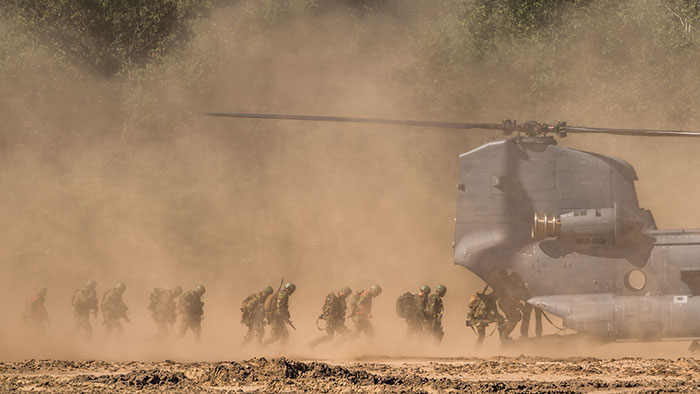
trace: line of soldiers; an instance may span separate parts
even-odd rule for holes
[[[530,318],[534,309],[535,314],[535,333],[538,338],[542,336],[542,321],[543,311],[527,303],[506,295],[499,296],[493,291],[487,293],[488,285],[483,291],[472,294],[468,304],[468,308],[469,312],[466,318],[466,325],[474,330],[478,337],[477,343],[481,344],[485,340],[487,327],[495,322],[497,327],[501,341],[506,342],[510,340],[510,335],[520,321],[520,331],[521,338],[529,338]],[[499,307],[503,314],[499,313]]]
[[[115,334],[120,337],[124,330],[122,322],[131,323],[128,306],[124,303],[123,296],[126,290],[125,283],[119,282],[113,287],[106,290],[98,306],[97,283],[93,280],[88,280],[84,286],[74,291],[71,303],[73,310],[74,320],[73,333],[78,334],[83,333],[85,338],[91,339],[93,335],[93,328],[91,322],[91,315],[97,320],[98,311],[102,309],[103,323],[106,336],[109,337]],[[200,337],[203,308],[204,304],[202,298],[206,290],[204,286],[199,285],[192,290],[183,293],[180,285],[170,289],[154,288],[149,299],[149,309],[158,329],[158,337],[163,339],[169,336],[177,316],[179,315],[181,323],[178,337],[184,336],[190,329],[196,338]],[[43,333],[50,324],[50,320],[44,304],[46,299],[47,289],[41,286],[27,304],[22,319],[37,332]]]
[[[406,321],[407,327],[407,334],[409,338],[418,337],[425,335],[431,336],[436,343],[440,342],[444,335],[442,324],[442,319],[444,308],[442,298],[446,293],[447,289],[444,285],[440,285],[436,286],[435,292],[431,294],[431,290],[428,285],[424,285],[419,289],[418,293],[414,294],[409,292],[403,294],[396,300],[396,311],[398,316]]]
[[[348,306],[347,298],[354,293],[346,286],[327,295],[315,324],[325,334],[309,343],[313,347],[338,338],[342,341],[363,335],[370,340],[374,337],[374,331],[371,321],[372,299],[383,292],[379,284],[355,293]],[[521,320],[521,339],[529,336],[530,317],[534,309],[536,324],[535,333],[538,338],[542,335],[542,311],[514,298],[487,291],[488,287],[481,292],[474,293],[469,300],[466,323],[478,336],[478,343],[482,343],[486,336],[487,328],[495,322],[502,341],[508,341],[512,332]],[[289,336],[287,326],[295,329],[289,311],[289,298],[297,287],[289,281],[274,292],[270,286],[245,298],[241,304],[241,323],[248,328],[243,343],[254,341],[263,345],[275,342],[286,343]],[[204,312],[202,297],[206,291],[205,286],[199,285],[185,293],[180,286],[169,288],[154,288],[149,298],[149,310],[158,330],[157,338],[164,339],[171,335],[178,315],[181,321],[177,336],[182,338],[189,330],[199,340]],[[102,309],[104,330],[107,336],[121,335],[123,331],[122,321],[130,323],[129,309],[122,299],[127,287],[121,281],[105,292],[98,307],[97,283],[92,279],[73,293],[71,304],[73,308],[75,333],[84,332],[84,336],[89,339],[94,335],[90,316],[97,318],[98,309]],[[429,286],[423,285],[417,293],[405,292],[396,301],[396,311],[398,316],[406,321],[408,338],[430,337],[438,344],[444,336],[442,320],[444,310],[443,299],[447,290],[444,285],[438,285],[432,294]],[[48,290],[41,286],[26,305],[23,320],[37,332],[44,332],[51,323],[44,304]],[[354,323],[352,331],[345,325],[348,318]],[[270,337],[264,340],[266,326],[270,326]]]
[[[316,322],[319,329],[325,331],[325,335],[321,336],[310,343],[313,348],[322,343],[331,341],[337,337],[344,340],[364,335],[369,339],[373,339],[374,331],[371,323],[372,299],[382,293],[380,285],[374,285],[368,290],[358,291],[351,300],[349,314],[346,300],[353,292],[348,286],[344,287],[337,292],[331,292],[326,296],[321,313]],[[260,292],[254,293],[245,298],[241,304],[241,323],[249,329],[244,338],[244,343],[248,343],[255,339],[257,343],[268,344],[278,341],[283,344],[287,341],[289,334],[286,327],[288,325],[295,329],[290,317],[289,308],[289,298],[296,288],[293,283],[287,283],[276,292],[269,285]],[[270,337],[263,341],[266,325],[270,325],[271,331]],[[353,323],[354,331],[347,328],[345,322],[349,317]],[[324,328],[319,325],[320,321],[325,321]]]

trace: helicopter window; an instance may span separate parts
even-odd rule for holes
[[[574,216],[578,217],[579,216],[585,216],[587,215],[587,211],[585,210],[579,210],[574,212]]]
[[[590,244],[591,240],[587,238],[578,238],[580,239],[576,239],[576,244],[579,245],[586,245]]]
[[[596,217],[600,217],[601,215],[601,211],[598,209],[595,210]]]
[[[636,291],[640,291],[646,286],[647,282],[647,278],[643,271],[636,269],[628,271],[624,278],[625,285],[629,290]]]
[[[604,245],[606,242],[607,241],[603,238],[596,238],[592,239],[592,244],[597,245]]]

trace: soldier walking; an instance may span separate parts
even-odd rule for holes
[[[182,294],[182,289],[179,285],[171,289],[154,288],[149,298],[149,304],[148,308],[151,312],[151,316],[158,329],[158,338],[163,339],[168,337],[175,322],[177,313],[175,300]]]
[[[427,318],[427,323],[424,328],[428,334],[432,336],[435,342],[438,343],[442,340],[444,333],[443,328],[441,323],[444,309],[442,298],[446,293],[447,288],[443,285],[438,285],[435,289],[435,293],[429,295],[424,312]]]
[[[397,315],[405,320],[407,327],[407,336],[408,338],[420,336],[423,331],[424,310],[427,303],[427,296],[430,292],[430,288],[427,286],[422,286],[417,294],[407,292],[401,295],[397,300],[396,305]]]
[[[201,323],[203,319],[203,304],[202,297],[206,291],[205,287],[200,284],[195,289],[187,291],[181,296],[178,308],[181,323],[179,333],[179,338],[184,337],[187,331],[191,330],[198,341],[201,335]]]
[[[255,338],[257,343],[261,343],[264,336],[264,325],[265,321],[264,316],[264,305],[266,298],[274,292],[271,286],[267,286],[260,292],[254,293],[245,298],[241,304],[241,324],[247,326],[248,330],[244,338],[244,343],[248,343]]]
[[[30,299],[25,308],[23,315],[23,320],[38,334],[42,334],[46,332],[46,327],[51,325],[50,320],[44,304],[45,302],[47,292],[47,288],[43,287],[39,287],[36,291],[35,295]]]
[[[362,290],[356,293],[352,300],[351,311],[352,320],[355,330],[354,336],[359,336],[362,332],[369,339],[374,338],[374,331],[370,319],[372,316],[372,299],[382,293],[382,288],[378,285],[373,285],[368,291]]]
[[[482,344],[486,335],[486,329],[490,324],[495,322],[500,326],[504,318],[498,313],[496,303],[497,299],[493,292],[487,294],[485,289],[482,293],[473,293],[469,301],[468,306],[469,312],[466,319],[466,325],[474,330],[478,337],[477,343]]]
[[[92,339],[93,330],[90,321],[90,314],[92,313],[96,319],[98,310],[98,304],[96,292],[97,283],[93,280],[88,280],[83,287],[74,292],[71,304],[73,306],[74,316],[74,332],[84,331],[87,339]]]
[[[345,286],[338,292],[332,292],[327,295],[322,309],[322,314],[318,317],[317,322],[321,320],[325,321],[325,328],[326,334],[312,341],[310,345],[314,347],[322,343],[332,341],[336,334],[345,335],[348,331],[345,323],[347,308],[346,298],[353,292],[349,287]]]
[[[519,308],[519,301],[515,298],[509,295],[505,295],[498,298],[498,307],[503,311],[505,319],[498,325],[500,341],[507,341],[511,340],[510,335],[522,318]]]
[[[264,307],[267,320],[271,327],[271,336],[263,343],[268,344],[278,341],[283,345],[287,342],[289,335],[286,325],[289,325],[294,328],[290,318],[289,307],[289,298],[294,292],[296,287],[292,282],[286,283],[284,287],[266,299]]]
[[[123,301],[123,297],[126,287],[122,282],[118,282],[114,288],[107,290],[103,296],[101,305],[103,314],[103,324],[105,327],[107,337],[111,336],[114,331],[116,331],[118,337],[123,333],[123,327],[120,321],[122,318],[128,323],[130,323],[129,313],[128,308]]]

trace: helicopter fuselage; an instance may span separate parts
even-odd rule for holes
[[[474,272],[503,297],[513,297],[527,302],[561,318],[565,327],[608,340],[628,339],[637,340],[700,337],[700,296],[700,266],[700,230],[657,230],[651,211],[640,209],[634,184],[638,177],[630,164],[617,158],[558,146],[550,137],[518,137],[486,144],[460,156],[455,239],[454,262]]]

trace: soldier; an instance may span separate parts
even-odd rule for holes
[[[429,295],[426,305],[425,314],[428,319],[428,324],[424,328],[428,334],[432,336],[436,343],[439,343],[442,339],[444,335],[443,328],[441,322],[444,308],[442,298],[446,293],[446,287],[443,285],[438,285],[435,290],[435,293]]]
[[[149,299],[150,300],[148,308],[151,312],[151,316],[158,329],[158,337],[163,339],[168,337],[171,329],[175,322],[176,318],[176,305],[175,301],[182,293],[182,289],[179,285],[170,289],[154,288]]]
[[[371,315],[372,305],[372,299],[382,293],[382,288],[378,285],[374,285],[367,291],[362,290],[356,293],[352,300],[351,311],[352,320],[355,327],[355,332],[354,336],[358,336],[363,332],[368,339],[372,339],[374,335],[374,331],[371,323],[369,319],[373,316]]]
[[[39,287],[34,295],[27,304],[24,311],[23,316],[24,321],[34,330],[38,333],[45,333],[47,326],[51,326],[49,317],[44,305],[46,297],[47,291],[46,287]]]
[[[103,324],[105,327],[107,337],[111,336],[112,332],[116,330],[118,336],[122,336],[123,330],[120,320],[123,319],[128,323],[130,323],[129,313],[128,308],[123,301],[123,297],[126,287],[122,282],[118,282],[115,287],[106,291],[103,296],[101,305],[103,313]]]
[[[495,294],[492,292],[487,294],[485,289],[482,293],[473,293],[469,301],[468,307],[469,311],[466,320],[466,325],[472,328],[478,336],[478,344],[483,343],[486,333],[486,329],[490,324],[496,322],[500,327],[503,317],[497,312],[496,299]]]
[[[247,326],[248,330],[244,338],[244,343],[249,343],[254,337],[258,343],[261,343],[264,336],[264,303],[268,296],[269,296],[274,292],[271,286],[266,286],[261,292],[257,292],[250,295],[245,299],[243,301],[240,308],[242,317],[241,318],[241,324]]]
[[[74,292],[71,304],[74,310],[74,317],[75,321],[74,326],[74,332],[84,330],[87,339],[91,339],[93,331],[90,322],[90,313],[94,314],[96,320],[98,309],[98,304],[96,292],[97,283],[93,280],[88,280],[84,286]]]
[[[186,292],[180,297],[180,301],[178,307],[181,322],[179,336],[183,338],[189,328],[192,331],[196,339],[199,340],[201,333],[201,322],[203,318],[203,304],[202,297],[206,291],[205,287],[203,285],[199,285],[194,289]]]
[[[415,298],[416,302],[417,317],[419,321],[419,325],[418,329],[422,332],[427,328],[430,323],[430,320],[426,313],[426,309],[428,298],[431,292],[430,286],[425,285],[420,288],[418,293]]]
[[[295,328],[290,318],[289,308],[289,297],[294,293],[296,286],[292,283],[286,283],[284,287],[266,299],[264,307],[267,320],[271,327],[272,332],[270,337],[263,343],[268,344],[279,340],[282,345],[286,344],[289,334],[286,325],[290,325],[294,330]]]
[[[309,344],[314,347],[321,343],[330,341],[334,338],[336,334],[345,335],[348,331],[345,323],[347,308],[346,299],[353,291],[345,285],[338,293],[332,292],[327,295],[322,309],[322,313],[317,320],[317,325],[319,320],[325,320],[325,327],[326,335],[317,338]]]
[[[505,295],[498,298],[498,306],[503,312],[506,318],[498,325],[499,332],[499,336],[502,341],[507,341],[511,340],[510,335],[522,318],[519,308],[519,302],[516,298]]]
[[[408,292],[404,293],[397,299],[396,304],[397,315],[405,320],[407,327],[407,337],[419,336],[423,331],[423,325],[422,320],[424,316],[424,310],[426,303],[426,297],[423,296],[431,291],[428,286],[423,286],[417,294]]]

